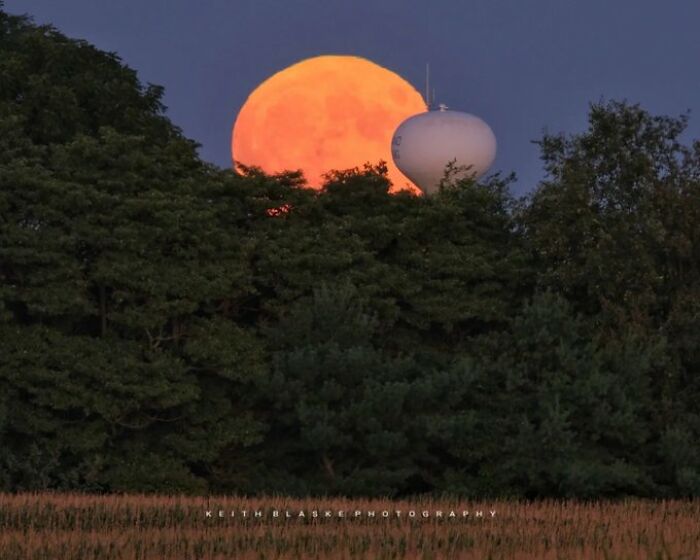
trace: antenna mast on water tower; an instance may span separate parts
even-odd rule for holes
[[[426,106],[426,110],[430,111],[431,107],[429,82],[430,76],[429,63],[426,63],[426,79],[425,94],[424,99]]]
[[[430,77],[430,70],[429,63],[426,63],[426,77],[425,92],[424,99],[427,111],[431,111],[435,104],[435,87],[432,88],[432,96],[431,98]]]

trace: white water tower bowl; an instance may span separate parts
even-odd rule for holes
[[[477,116],[462,112],[447,110],[446,105],[440,105],[438,111],[430,111],[412,116],[402,122],[396,130],[392,139],[392,157],[397,167],[427,195],[437,191],[447,165],[454,160],[457,167],[471,166],[468,171],[459,171],[453,178],[458,179],[468,176],[478,179],[486,173],[494,161],[496,153],[496,138],[489,125]]]

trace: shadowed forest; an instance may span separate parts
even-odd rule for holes
[[[165,117],[161,87],[144,84],[117,56],[0,10],[0,491],[56,489],[98,492],[219,492],[398,497],[427,492],[476,497],[683,497],[700,495],[700,169],[700,143],[683,140],[687,116],[657,116],[626,100],[591,104],[586,131],[540,138],[543,178],[523,199],[510,194],[511,177],[497,174],[482,182],[451,181],[448,170],[441,192],[434,196],[391,195],[382,162],[329,173],[322,190],[306,189],[303,175],[295,171],[269,176],[254,168],[220,169],[199,159],[196,145]]]

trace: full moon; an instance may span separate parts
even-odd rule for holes
[[[235,121],[232,137],[232,156],[234,160],[248,166],[256,166],[268,173],[299,169],[303,171],[310,187],[321,188],[324,173],[334,169],[341,170],[360,167],[367,162],[375,164],[382,160],[386,162],[392,193],[405,188],[419,194],[419,189],[394,165],[391,154],[392,135],[399,124],[410,116],[427,110],[420,92],[397,74],[361,57],[328,55],[306,59],[273,75],[258,86],[246,100]]]

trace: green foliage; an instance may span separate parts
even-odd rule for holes
[[[686,126],[686,118],[654,117],[636,105],[613,102],[591,107],[589,131],[573,136],[545,136],[540,144],[548,178],[533,195],[524,217],[532,250],[539,262],[540,285],[565,292],[580,308],[592,312],[602,310],[610,314],[629,316],[656,324],[667,315],[676,292],[696,286],[700,263],[700,230],[698,226],[700,149],[683,146],[678,138]]]
[[[274,450],[274,460],[261,466],[270,470],[269,479],[281,481],[273,490],[317,493],[328,492],[347,494],[392,494],[407,489],[407,481],[419,477],[419,465],[426,452],[420,433],[420,415],[431,402],[435,406],[433,391],[420,382],[421,371],[411,359],[389,356],[380,350],[380,334],[376,318],[366,313],[356,288],[348,283],[317,287],[311,296],[295,302],[286,316],[267,332],[272,354],[272,370],[264,389],[267,395],[266,407],[269,411],[270,437],[261,445]]]
[[[0,11],[0,489],[72,488],[103,491],[278,492],[297,494],[400,495],[438,490],[472,496],[697,496],[700,492],[700,380],[700,288],[700,144],[685,146],[678,140],[687,120],[652,116],[638,106],[615,102],[591,106],[589,130],[575,136],[545,136],[540,144],[548,177],[527,200],[514,201],[508,189],[511,179],[496,175],[481,183],[446,180],[435,196],[392,195],[384,163],[329,173],[322,191],[309,190],[299,171],[268,175],[253,167],[224,172],[199,161],[193,144],[164,116],[160,87],[146,86],[116,56]]]
[[[0,93],[0,119],[7,131],[0,175],[0,272],[2,301],[0,331],[0,380],[3,396],[2,448],[3,482],[6,488],[78,487],[119,490],[197,490],[206,487],[206,467],[223,447],[255,443],[262,429],[252,412],[240,406],[250,388],[266,369],[256,336],[238,326],[228,311],[250,292],[249,241],[222,226],[245,215],[236,197],[222,196],[215,205],[211,197],[234,180],[199,163],[192,144],[161,114],[160,88],[142,88],[131,70],[124,68],[114,56],[2,12],[2,64],[6,66]],[[46,104],[47,88],[54,92]]]
[[[641,340],[630,334],[620,333],[614,338],[599,338],[580,316],[574,316],[568,303],[559,296],[543,293],[525,307],[500,345],[507,349],[496,363],[499,372],[505,372],[503,402],[509,404],[510,416],[504,435],[504,450],[509,458],[497,465],[505,485],[530,495],[575,496],[589,497],[647,490],[643,466],[630,460],[647,442],[649,435],[645,428],[645,418],[652,412],[649,385],[657,350],[650,340]]]

